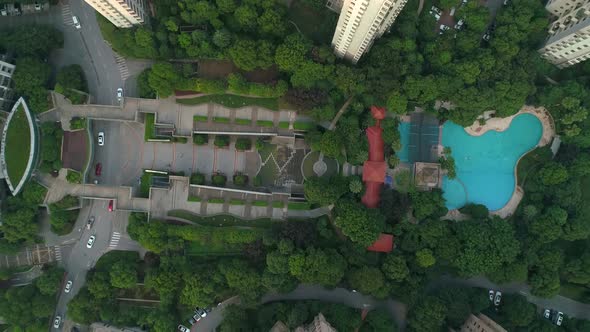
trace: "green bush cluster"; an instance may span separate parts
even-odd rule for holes
[[[41,140],[40,145],[41,151],[40,155],[41,163],[39,170],[47,173],[60,170],[62,166],[61,157],[61,147],[63,135],[63,131],[59,123],[46,122],[41,124]]]
[[[238,173],[233,176],[233,183],[234,185],[242,187],[247,185],[248,183],[248,176],[240,173]]]
[[[85,129],[87,124],[86,118],[75,117],[70,120],[70,127],[72,130]]]
[[[276,97],[280,97],[284,95],[288,90],[288,86],[287,82],[280,80],[273,84],[268,84],[256,83],[248,82],[241,74],[233,73],[228,76],[228,87],[229,91],[234,93],[239,94],[263,97],[268,98]]]
[[[229,145],[230,137],[226,135],[217,135],[215,136],[214,145],[217,147],[221,148],[228,147]]]
[[[212,184],[215,186],[219,186],[221,187],[226,185],[227,179],[225,175],[219,174],[213,174],[212,177]]]
[[[80,172],[74,170],[68,169],[67,172],[66,179],[69,183],[80,184],[82,181],[82,176]]]
[[[209,139],[208,135],[206,134],[193,134],[193,143],[197,145],[204,145],[208,143]]]
[[[245,151],[251,149],[252,145],[252,140],[249,138],[238,138],[235,143],[235,146],[236,150],[243,151]]]
[[[192,184],[201,185],[205,184],[205,175],[197,172],[198,173],[193,173],[190,178],[190,183]]]

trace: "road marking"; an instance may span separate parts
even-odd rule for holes
[[[55,246],[55,256],[56,260],[60,262],[62,261],[61,250],[60,246]]]
[[[110,248],[114,248],[117,247],[119,240],[120,242],[121,234],[118,232],[113,232],[110,242],[109,246]]]
[[[71,9],[69,4],[66,4],[62,6],[62,13],[63,21],[65,25],[73,25],[73,22]]]
[[[124,81],[130,76],[128,68],[126,62],[125,58],[115,53],[114,54],[115,60],[119,69],[120,75],[121,75],[121,79]]]

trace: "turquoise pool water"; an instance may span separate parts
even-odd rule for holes
[[[396,154],[400,160],[400,161],[405,162],[409,162],[409,150],[408,145],[409,147],[410,133],[410,123],[408,122],[400,122],[398,126],[398,128],[400,135],[400,139],[402,147],[401,150],[396,152]]]
[[[490,211],[501,209],[509,200],[515,188],[515,181],[514,170],[517,162],[520,157],[537,145],[542,135],[542,123],[532,114],[521,114],[513,119],[509,128],[502,132],[490,131],[479,137],[472,136],[466,133],[463,127],[449,121],[444,124],[442,135],[442,145],[451,147],[456,166],[457,178],[452,180],[445,177],[443,181],[444,198],[448,209],[457,209],[468,203],[484,204]]]

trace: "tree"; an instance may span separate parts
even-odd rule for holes
[[[69,318],[79,323],[86,324],[90,324],[100,320],[99,313],[96,307],[96,304],[93,298],[89,292],[87,288],[82,288],[78,294],[67,304],[68,310],[68,314]]]
[[[64,67],[58,72],[56,80],[63,88],[70,89],[76,89],[82,91],[87,92],[87,88],[84,73],[81,66],[77,65],[70,65],[65,67]]]
[[[568,178],[568,174],[567,170],[563,165],[556,163],[550,163],[545,166],[539,171],[539,176],[541,181],[544,185],[549,186],[556,185],[565,182]]]
[[[159,97],[164,98],[173,94],[175,88],[181,83],[182,79],[180,74],[175,69],[172,64],[165,62],[158,62],[153,65],[150,72],[148,74],[148,81],[151,88],[157,93]]]
[[[251,71],[257,68],[262,68],[264,69],[270,67],[273,63],[273,57],[274,51],[273,46],[270,42],[263,40],[256,41],[245,39],[238,39],[228,51],[231,59],[238,68],[248,71]]]
[[[416,260],[419,266],[424,267],[422,268],[427,268],[435,264],[436,263],[436,259],[433,254],[431,250],[427,249],[420,249],[422,250],[417,251],[415,255],[416,255]]]
[[[332,76],[333,70],[333,66],[329,65],[322,65],[322,64],[307,60],[303,62],[296,67],[294,72],[291,78],[291,83],[293,87],[300,88],[310,89],[315,86],[317,86],[319,82],[324,80]]]
[[[41,59],[45,59],[49,57],[51,50],[58,48],[62,48],[64,41],[62,32],[52,26],[46,25],[40,25],[30,24],[3,31],[3,35],[0,39],[0,48],[7,50],[11,50],[17,58],[26,57],[35,57]]]
[[[350,180],[349,184],[349,188],[350,192],[357,194],[361,193],[363,189],[363,185],[362,181],[358,178],[354,178]]]
[[[301,34],[293,34],[286,37],[284,42],[277,47],[275,54],[275,61],[280,70],[291,72],[293,71],[305,61],[305,57],[309,49],[308,43]]]
[[[375,242],[384,228],[385,219],[378,209],[369,209],[357,202],[349,199],[339,201],[336,205],[336,218],[334,222],[342,231],[346,235],[353,241],[365,246],[369,246]]]
[[[259,295],[261,295],[262,290],[260,286],[261,280],[261,275],[244,261],[234,259],[228,262],[221,262],[218,266],[219,270],[224,276],[228,286],[239,294],[240,294],[247,300],[256,300]]]
[[[347,179],[341,176],[333,176],[329,178],[313,176],[307,179],[304,184],[304,191],[306,199],[313,204],[318,204],[322,206],[327,206],[334,203],[344,194],[348,191],[347,187],[348,183]]]
[[[232,41],[232,36],[231,32],[226,29],[221,29],[214,32],[213,36],[212,41],[215,45],[221,49],[224,49],[230,46]],[[232,1],[234,0],[229,0]]]
[[[563,232],[562,228],[567,222],[568,215],[566,211],[556,206],[550,206],[540,218],[531,222],[529,229],[531,233],[537,236],[535,240],[544,243],[548,243],[560,238]]]
[[[306,283],[315,283],[326,286],[334,286],[338,284],[343,277],[346,270],[347,264],[344,258],[333,249],[328,249],[324,250],[308,247],[304,251],[300,251],[294,254],[289,257],[289,272],[301,282]]]
[[[217,7],[222,14],[228,14],[233,13],[236,9],[237,5],[235,0],[215,0]]]
[[[565,266],[561,273],[563,278],[568,282],[573,283],[585,285],[590,285],[590,251],[587,250],[581,257],[570,260]]]
[[[388,110],[397,114],[403,115],[407,113],[408,101],[406,97],[402,95],[399,91],[395,90],[389,94],[387,101],[387,108]]]
[[[3,224],[2,226],[3,238],[10,243],[31,242],[36,238],[38,230],[38,225],[36,219],[36,214],[34,210],[30,209],[22,209],[21,211],[15,212],[8,212],[3,215]]]
[[[51,67],[47,64],[33,58],[21,58],[16,63],[16,69],[12,78],[15,88],[20,94],[25,96],[30,110],[35,113],[40,113],[46,111],[48,108],[47,97],[47,84],[51,70]]]
[[[400,282],[404,280],[409,276],[410,272],[405,259],[402,255],[389,254],[386,257],[381,268],[384,273],[385,277],[392,280],[396,282]]]
[[[363,266],[362,268],[354,269],[348,272],[348,281],[350,285],[353,289],[358,289],[361,293],[379,296],[381,291],[385,284],[383,273],[377,268],[367,266]]]
[[[428,296],[420,302],[419,305],[414,306],[409,312],[408,315],[407,327],[409,331],[438,331],[443,325],[446,313],[446,309],[442,301],[432,296]]]
[[[445,206],[445,201],[440,190],[435,190],[431,191],[425,191],[427,192],[419,191],[411,192],[410,195],[412,201],[412,205],[414,210],[414,215],[417,219],[422,220],[428,218],[436,218],[442,216],[446,214],[448,210]]]
[[[111,267],[110,273],[111,283],[113,287],[122,288],[131,288],[136,286],[138,278],[137,275],[136,267],[125,262],[117,262]]]
[[[374,309],[369,312],[360,330],[362,332],[397,332],[398,328],[396,322],[392,318],[389,313],[381,309]]]
[[[243,30],[248,31],[253,31],[256,26],[258,14],[255,8],[251,6],[247,5],[241,5],[236,9],[234,13],[234,17]]]
[[[64,269],[54,266],[47,269],[42,275],[35,280],[35,285],[43,295],[55,295],[59,289],[61,285],[61,281],[64,275]]]
[[[285,23],[283,19],[283,13],[276,10],[272,8],[268,8],[258,17],[257,22],[259,27],[259,31],[264,34],[281,37],[280,36],[284,35],[286,27]]]
[[[556,271],[540,270],[532,273],[529,278],[528,283],[531,287],[531,294],[537,296],[546,298],[550,298],[558,294],[560,289],[560,284],[559,275]]]
[[[254,325],[250,321],[248,314],[245,309],[241,306],[231,304],[223,311],[223,320],[219,328],[219,332],[229,332],[250,331],[254,329]]]
[[[530,325],[535,318],[536,314],[536,306],[528,302],[526,298],[520,295],[509,295],[504,297],[504,304],[501,309],[503,313],[506,317],[514,326],[524,327]]]
[[[316,144],[315,148],[320,151],[324,153],[327,157],[334,158],[338,158],[341,154],[342,147],[342,143],[340,137],[337,132],[328,130],[322,134],[320,141]]]

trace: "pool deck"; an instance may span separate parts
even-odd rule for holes
[[[509,128],[512,121],[518,115],[527,113],[535,116],[541,121],[543,129],[542,135],[536,147],[542,147],[550,144],[555,136],[555,128],[553,119],[548,111],[542,107],[537,108],[525,105],[521,108],[519,112],[514,115],[504,118],[487,118],[491,113],[486,113],[481,119],[486,119],[484,125],[481,125],[478,119],[470,127],[466,127],[464,131],[473,136],[480,136],[491,130],[501,132]],[[510,217],[516,210],[524,194],[524,190],[518,185],[517,176],[517,167],[519,160],[527,154],[525,153],[517,162],[514,169],[515,177],[515,189],[512,196],[506,205],[499,210],[491,211],[490,214],[499,216],[502,218]],[[455,217],[451,219],[457,219],[453,214],[448,217]]]

